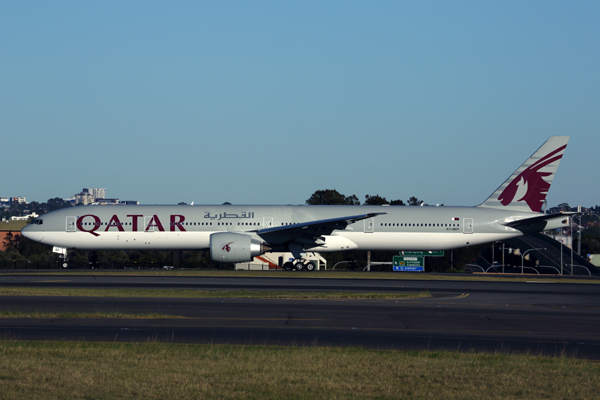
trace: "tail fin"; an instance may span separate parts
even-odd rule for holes
[[[531,212],[540,212],[553,179],[568,142],[569,136],[552,136],[524,163],[486,200],[478,207],[484,207]]]

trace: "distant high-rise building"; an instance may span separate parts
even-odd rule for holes
[[[17,204],[26,204],[26,198],[24,197],[11,197],[10,199],[10,203],[14,205]]]
[[[81,204],[85,205],[93,203],[97,201],[97,199],[104,199],[106,196],[106,189],[102,188],[83,188],[82,192],[78,193],[73,196],[75,200],[75,204]]]
[[[92,194],[93,195],[95,199],[102,199],[106,198],[106,189],[102,188],[91,188]]]

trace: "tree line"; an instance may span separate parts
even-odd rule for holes
[[[14,203],[5,208],[0,209],[0,219],[4,218],[8,220],[13,216],[19,216],[27,214],[36,213],[39,215],[49,212],[64,208],[72,207],[73,206],[69,201],[56,197],[41,203],[34,201],[27,204],[23,203]]]
[[[310,198],[306,200],[306,205],[361,205],[359,200],[356,195],[346,196],[340,193],[336,190],[326,189],[324,190],[317,190]],[[425,205],[423,201],[414,196],[409,198],[406,203],[401,199],[387,201],[385,197],[381,197],[379,194],[375,195],[371,195],[367,194],[362,205],[383,205],[401,206],[408,205],[410,206]]]

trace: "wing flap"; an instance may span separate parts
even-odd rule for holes
[[[259,230],[257,234],[272,243],[283,243],[292,240],[298,240],[302,238],[309,238],[316,241],[320,235],[329,235],[335,230],[344,230],[350,224],[366,219],[388,213],[382,212],[380,213],[370,213],[350,216],[346,216],[328,219],[310,221],[301,223],[268,228]]]

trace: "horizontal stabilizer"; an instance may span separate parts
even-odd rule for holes
[[[575,212],[560,212],[562,213],[545,214],[529,218],[522,219],[500,223],[503,225],[525,232],[538,232],[543,230],[552,229],[568,225],[568,219],[571,215],[578,214]]]

